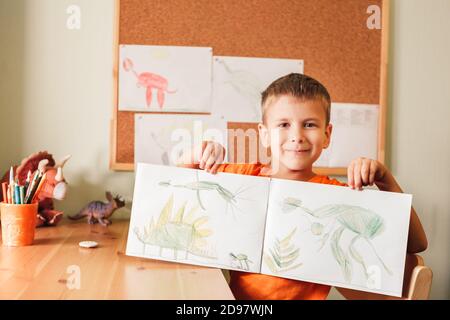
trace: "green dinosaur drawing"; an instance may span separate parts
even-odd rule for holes
[[[260,80],[257,75],[252,72],[248,70],[232,69],[225,60],[221,59],[217,59],[218,63],[222,64],[227,74],[227,80],[223,83],[231,86],[240,96],[247,100],[252,109],[253,115],[253,120],[258,121],[261,119],[260,100],[261,91],[263,91],[263,86]]]
[[[230,258],[231,256],[232,262],[232,266],[235,265],[236,265],[237,268],[240,269],[248,271],[249,269],[249,263],[254,263],[250,260],[249,260],[248,256],[245,254],[240,253],[240,254],[229,253]]]
[[[159,254],[161,257],[163,249],[171,249],[174,253],[174,259],[177,260],[178,256],[178,251],[185,252],[185,259],[188,259],[189,254],[205,258],[216,259],[215,254],[210,252],[206,247],[207,243],[206,239],[213,234],[212,230],[206,229],[200,227],[209,221],[207,216],[194,217],[199,208],[195,205],[185,216],[186,202],[180,207],[176,214],[172,218],[173,202],[173,193],[162,210],[156,222],[152,218],[148,224],[144,226],[142,232],[137,226],[133,229],[139,241],[143,243],[143,252],[145,256],[146,245],[159,246]]]
[[[299,208],[310,216],[319,219],[332,219],[331,226],[328,232],[323,235],[321,240],[322,244],[319,250],[323,247],[330,236],[330,233],[333,232],[330,239],[330,245],[333,256],[343,272],[345,280],[348,282],[352,280],[352,265],[349,256],[355,261],[362,266],[366,278],[369,277],[365,261],[362,255],[358,252],[354,246],[357,241],[362,239],[366,241],[388,274],[392,275],[391,271],[377,253],[371,241],[383,232],[385,226],[382,217],[373,211],[359,206],[340,204],[331,204],[320,207],[314,210],[304,207],[301,200],[293,197],[287,197],[282,201],[281,208],[284,213],[289,213]],[[348,231],[354,234],[348,248],[348,253],[344,251],[340,244],[341,237],[344,231]],[[311,226],[311,231],[316,235],[321,235],[324,229],[323,224],[317,223]],[[336,221],[340,225],[335,229],[333,228]]]
[[[180,188],[196,191],[197,200],[200,206],[203,210],[206,210],[201,198],[200,193],[202,191],[214,191],[225,200],[227,206],[226,210],[228,209],[228,205],[231,205],[232,208],[235,208],[237,204],[238,195],[244,191],[243,189],[239,190],[235,193],[233,193],[229,190],[223,187],[218,183],[213,182],[209,181],[199,180],[198,175],[198,171],[196,171],[196,181],[191,182],[184,184],[174,184],[169,181],[163,181],[159,182],[160,186]]]

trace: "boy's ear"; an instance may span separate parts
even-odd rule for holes
[[[332,124],[330,123],[325,130],[325,134],[326,138],[323,148],[324,149],[328,148],[328,147],[330,144],[331,140],[332,128]]]
[[[259,123],[258,126],[259,135],[261,143],[265,148],[269,148],[270,144],[270,137],[269,132],[267,128],[263,123]]]

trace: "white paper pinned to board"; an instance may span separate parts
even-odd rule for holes
[[[342,103],[332,103],[330,122],[333,126],[330,146],[322,152],[321,156],[314,165],[316,167],[347,167],[354,158],[363,157],[377,159],[378,131],[379,105]]]

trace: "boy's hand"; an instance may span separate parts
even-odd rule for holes
[[[381,191],[385,191],[402,193],[402,190],[389,170],[382,164],[378,161],[364,158],[357,158],[351,162],[347,170],[348,176],[348,184],[352,189],[356,188],[361,190],[363,186],[376,184]],[[418,253],[426,250],[428,243],[426,235],[419,218],[413,207],[411,207],[411,217],[409,226],[407,252],[410,253]]]
[[[216,142],[212,141],[203,141],[202,143],[200,156],[199,159],[199,168],[216,175],[219,165],[223,163],[224,158],[225,154],[225,148],[220,144]]]
[[[372,186],[374,184],[383,183],[386,177],[386,173],[388,172],[387,168],[382,164],[376,160],[369,159],[360,157],[361,158],[354,159],[350,164],[347,170],[348,180],[348,185],[353,189],[362,190],[362,187],[368,185]]]

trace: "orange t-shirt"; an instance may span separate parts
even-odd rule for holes
[[[235,271],[230,271],[231,280],[230,281],[230,287],[236,299],[243,300],[321,300],[326,299],[331,288],[330,286],[294,280],[259,274]],[[265,176],[260,172],[264,166],[261,164],[223,164],[218,167],[218,172],[232,173],[257,176]],[[315,175],[309,182],[345,186],[346,184],[342,183],[335,179],[331,179],[326,176]]]

